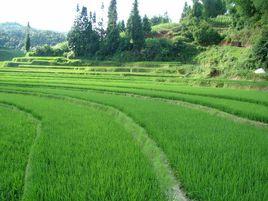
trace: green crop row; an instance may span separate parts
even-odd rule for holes
[[[36,136],[36,129],[37,127],[36,122],[31,119],[25,114],[21,112],[13,110],[12,108],[3,107],[3,105],[0,105],[0,170],[0,200],[7,201],[11,201],[21,200],[23,193],[24,182],[26,167],[28,160],[28,156],[30,153],[32,144]]]
[[[145,89],[161,91],[178,93],[192,95],[207,96],[211,97],[228,99],[261,104],[268,105],[268,95],[267,91],[247,90],[236,89],[220,88],[196,87],[184,86],[179,83],[170,83],[144,82],[145,80],[139,79],[135,80],[135,82],[131,82],[127,79],[122,79],[120,80],[107,77],[102,78],[97,81],[93,76],[93,80],[88,77],[86,79],[81,79],[77,80],[78,77],[73,78],[64,76],[62,77],[57,75],[57,80],[54,75],[49,77],[45,76],[40,76],[36,75],[32,77],[28,75],[26,77],[25,75],[21,76],[15,75],[13,80],[19,80],[23,81],[29,79],[33,81],[35,80],[40,82],[40,81],[52,83],[65,83],[76,84],[95,85],[107,87],[111,86],[116,87],[132,88],[139,89]],[[10,80],[12,80],[12,76],[10,76]]]
[[[213,90],[207,89],[207,93],[205,95],[206,89],[203,89],[203,94],[202,95],[194,94],[191,92],[176,92],[160,90],[157,90],[158,85],[155,85],[153,89],[151,84],[147,89],[145,83],[143,88],[137,88],[125,85],[117,86],[120,84],[112,82],[106,85],[94,82],[87,82],[77,81],[77,83],[60,80],[50,80],[48,79],[45,81],[41,79],[39,80],[30,80],[19,79],[15,80],[2,80],[2,85],[11,84],[18,86],[41,87],[50,87],[77,88],[83,90],[90,89],[102,91],[106,91],[122,93],[128,93],[159,98],[183,101],[206,106],[218,109],[226,112],[232,114],[254,120],[263,122],[268,123],[268,109],[265,97],[268,93],[255,91],[249,91],[248,94],[244,91],[235,90],[232,96],[232,93],[227,94],[225,88],[222,93],[216,94],[217,90]],[[182,89],[186,89],[190,90],[191,88],[181,87]],[[193,88],[192,87],[192,91],[197,91],[197,88]],[[254,93],[259,95],[254,97]],[[246,101],[243,101],[243,97],[244,96]],[[202,93],[202,88],[200,90],[200,94]],[[224,96],[225,92],[228,96]],[[241,100],[238,99],[239,95]],[[165,88],[165,85],[161,86]]]
[[[257,200],[261,201],[265,201],[268,195],[267,186],[264,179],[267,174],[267,151],[266,147],[268,142],[267,129],[254,127],[242,124],[220,117],[215,116],[204,112],[183,107],[155,100],[119,95],[108,94],[90,91],[83,91],[67,89],[47,89],[42,87],[35,89],[36,93],[39,91],[44,93],[76,98],[108,105],[117,108],[130,116],[138,123],[146,129],[150,136],[163,150],[166,154],[176,176],[181,182],[189,197],[196,200],[227,201],[242,201],[246,200],[253,201]],[[8,99],[9,102],[17,102],[21,104],[26,101],[18,95],[12,95],[4,94],[1,99]],[[29,96],[28,101],[40,108],[45,107],[41,110],[47,112],[45,105],[52,101],[47,100],[43,103]],[[57,105],[57,109],[51,106],[52,110],[51,113],[57,114],[58,109],[65,116],[65,107],[72,111],[72,107],[65,103]],[[51,125],[59,126],[60,122],[56,122]],[[21,91],[25,92],[30,89],[25,88]],[[78,113],[84,117],[82,110]],[[65,136],[60,135],[62,140]]]
[[[0,102],[11,104],[41,118],[42,124],[40,136],[33,147],[31,159],[28,164],[30,167],[26,174],[22,200],[54,200],[52,201],[63,200],[127,200],[132,201],[137,200],[165,200],[164,195],[160,189],[158,181],[147,158],[141,152],[139,148],[134,142],[131,135],[115,120],[104,112],[92,107],[85,106],[65,101],[42,97],[14,94],[0,93]],[[27,153],[25,157],[23,152],[12,158],[21,162],[23,166],[28,162],[24,160],[28,152],[28,144],[22,142],[31,140],[21,134],[26,134],[31,135],[29,126],[18,118],[8,114],[0,116],[7,119],[2,122],[9,124],[1,124],[6,134],[2,132],[0,133],[11,140],[8,144],[1,140],[0,143],[4,145],[0,154],[6,156],[3,164],[15,163],[9,155],[17,153],[9,149],[17,146]],[[1,181],[0,188],[1,196],[5,198],[8,196],[15,196],[17,192],[13,192],[13,186],[23,182],[23,178],[19,177],[11,186],[5,175],[9,173],[12,178],[12,170],[6,168],[0,174]],[[3,199],[6,200],[20,200],[22,199]],[[16,171],[24,171],[23,167]],[[0,165],[3,162],[1,157]],[[5,147],[10,144],[11,147]]]
[[[243,81],[235,80],[213,79],[203,79],[183,78],[184,70],[189,68],[184,66],[173,68],[153,68],[153,71],[157,72],[157,74],[149,73],[142,73],[118,72],[120,73],[112,72],[102,72],[100,71],[112,71],[107,69],[115,67],[113,66],[104,66],[96,67],[62,66],[55,66],[33,65],[29,66],[21,65],[24,69],[15,67],[11,68],[4,68],[0,70],[0,74],[6,73],[10,73],[23,74],[27,71],[27,74],[33,74],[36,76],[45,76],[53,74],[64,76],[86,76],[89,78],[96,75],[104,77],[121,77],[128,78],[135,77],[135,79],[148,79],[152,78],[157,82],[178,83],[182,83],[188,85],[201,86],[224,87],[243,88],[250,89],[248,88],[267,89],[268,87],[267,82],[263,81]],[[138,67],[130,67],[138,70],[136,71],[143,72],[142,68]],[[86,68],[95,70],[100,72],[91,72],[89,70],[85,70]],[[122,68],[125,70],[131,68],[126,66],[127,67],[116,67],[120,69]],[[179,73],[179,76],[175,76],[169,73]],[[147,68],[146,71],[150,71]]]

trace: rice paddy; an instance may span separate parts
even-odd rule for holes
[[[268,157],[268,93],[265,89],[267,83],[236,82],[236,88],[223,88],[191,86],[192,80],[185,80],[179,72],[168,73],[169,68],[173,70],[180,67],[131,67],[119,67],[43,65],[31,63],[26,59],[20,59],[17,66],[0,68],[0,171],[0,200],[25,200],[29,201],[42,200],[116,200],[142,201],[152,200],[249,201],[266,201],[268,197],[267,169]],[[49,62],[51,58],[35,58],[34,61],[43,60]],[[251,89],[251,86],[262,85],[261,90]],[[221,82],[230,84],[227,80]],[[165,75],[163,81],[161,75]]]

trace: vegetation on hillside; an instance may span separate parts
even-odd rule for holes
[[[108,28],[105,30],[102,23],[96,21],[96,17],[97,13],[88,12],[86,7],[77,7],[77,16],[72,29],[68,35],[68,44],[70,49],[61,49],[45,47],[39,49],[35,52],[29,54],[33,56],[65,56],[69,58],[80,57],[97,60],[140,61],[178,61],[186,63],[199,61],[194,57],[212,45],[247,46],[253,46],[249,54],[243,54],[246,65],[242,67],[249,70],[259,67],[267,68],[267,41],[265,29],[266,24],[265,17],[267,13],[257,2],[249,0],[248,3],[240,1],[222,0],[194,0],[192,6],[185,4],[180,23],[171,23],[167,13],[163,16],[156,16],[150,19],[146,16],[142,18],[139,14],[138,7],[138,1],[134,1],[133,8],[126,26],[124,21],[118,23],[117,16],[117,4],[116,0],[112,0],[109,8],[108,17]],[[247,13],[247,8],[255,11],[249,15]],[[256,27],[258,31],[257,37],[253,36],[256,32],[253,31]],[[232,63],[240,69],[240,63]],[[222,48],[214,48],[215,52]],[[243,47],[240,52],[244,52]],[[225,66],[230,65],[226,62]]]
[[[3,47],[12,49],[25,50],[25,39],[27,35],[27,27],[21,25],[17,23],[0,23],[0,48],[4,48]],[[66,38],[65,34],[51,31],[47,31],[39,30],[32,28],[30,30],[31,45],[33,48],[36,47],[46,45],[55,45],[66,40]]]
[[[254,69],[259,68],[267,69],[268,61],[268,35],[266,29],[268,25],[266,20],[267,12],[265,8],[267,2],[252,0],[243,1],[233,0],[194,0],[191,6],[186,3],[179,23],[172,23],[166,12],[163,16],[155,16],[150,19],[145,15],[143,18],[139,13],[138,0],[134,1],[132,10],[127,21],[118,21],[117,4],[117,0],[111,0],[108,12],[108,24],[106,29],[104,26],[103,16],[98,17],[98,13],[89,11],[87,7],[83,6],[77,6],[76,18],[72,28],[67,37],[67,42],[60,43],[56,45],[47,44],[39,47],[34,47],[34,39],[32,35],[30,39],[33,47],[33,51],[28,52],[28,56],[55,56],[59,57],[63,56],[69,59],[79,58],[86,60],[112,60],[120,62],[139,61],[175,61],[190,64],[195,64],[197,68],[193,68],[186,70],[203,77],[251,78]],[[233,50],[240,53],[233,55]],[[264,7],[259,5],[263,2]],[[101,22],[96,20],[101,18]],[[104,10],[104,4],[101,9]]]

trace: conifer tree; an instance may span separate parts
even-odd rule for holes
[[[115,28],[117,25],[118,16],[117,9],[117,1],[115,0],[111,0],[110,5],[108,11],[108,30],[111,29]]]
[[[100,18],[98,22],[97,21],[97,25],[96,30],[100,38],[100,41],[103,42],[106,32],[104,28],[104,12],[105,8],[104,3],[103,1],[101,4],[100,10],[101,8],[100,14]]]
[[[183,9],[183,12],[181,16],[181,20],[185,18],[189,15],[191,11],[191,7],[189,6],[187,2],[186,1]]]
[[[191,0],[193,1],[192,16],[197,18],[200,19],[202,17],[203,13],[203,6],[200,2],[199,0]]]
[[[152,30],[151,23],[148,17],[145,15],[143,19],[143,29],[145,36],[150,35]]]
[[[130,39],[131,39],[131,43],[133,44],[133,50],[135,51],[139,51],[144,47],[145,41],[144,34],[141,17],[140,18],[138,7],[138,0],[134,0],[133,7],[130,16],[128,20],[127,27],[127,33]]]
[[[26,36],[25,45],[25,49],[28,53],[29,52],[31,47],[30,34],[30,25],[28,21]]]
[[[117,9],[117,1],[115,0],[111,0],[108,12],[108,23],[106,41],[106,49],[109,55],[110,54],[114,54],[117,50],[119,45],[120,39],[119,31],[117,23],[118,18]]]
[[[87,8],[83,6],[80,13],[80,9],[77,9],[77,16],[75,20],[74,24],[71,30],[68,34],[68,42],[70,47],[74,52],[76,56],[91,56],[95,54],[99,47],[99,41],[98,34],[93,30],[91,21],[90,20],[88,16]]]
[[[76,19],[75,17],[74,23],[70,31],[67,36],[68,44],[70,48],[75,54],[76,56],[80,56],[82,53],[81,43],[82,43],[81,33],[80,26],[80,8],[78,4],[77,3],[76,14]]]
[[[204,9],[204,11],[203,15],[205,18],[216,17],[219,15],[221,15],[225,13],[226,11],[226,6],[224,2],[222,1],[224,0],[202,0]]]
[[[126,30],[126,28],[125,21],[123,20],[118,23],[118,28],[120,32],[125,32]]]
[[[81,34],[82,40],[83,40],[81,44],[82,50],[82,56],[86,56],[90,55],[91,51],[91,35],[93,30],[92,29],[92,24],[88,16],[87,9],[86,7],[82,7],[81,16],[80,15],[81,27]],[[90,12],[91,14],[91,20],[92,18],[92,12]]]

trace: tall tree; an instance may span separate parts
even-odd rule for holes
[[[111,0],[110,5],[108,11],[108,30],[111,29],[115,28],[117,25],[118,16],[117,9],[117,1],[115,0]]]
[[[124,20],[120,21],[119,20],[118,27],[120,32],[125,32],[126,31],[126,27],[125,22]]]
[[[29,22],[28,22],[26,34],[25,46],[25,50],[28,52],[29,52],[31,47],[30,32],[30,26]]]
[[[76,13],[76,17],[74,21],[74,23],[71,29],[68,34],[67,38],[70,49],[74,52],[76,56],[80,56],[82,53],[81,43],[82,43],[81,33],[80,26],[81,22],[80,21],[80,8],[78,4],[77,3]]]
[[[102,43],[105,37],[106,32],[104,28],[104,21],[105,9],[104,2],[101,3],[100,11],[99,20],[97,24],[96,30],[98,34],[100,36],[100,40]]]
[[[143,30],[146,36],[151,34],[152,29],[150,20],[149,19],[146,15],[145,15],[142,22],[143,22]]]
[[[117,22],[118,18],[117,9],[117,1],[115,0],[111,0],[110,5],[108,11],[108,24],[107,31],[106,44],[106,48],[109,54],[112,54],[116,52],[118,48],[120,40],[120,37]]]
[[[187,4],[189,3],[185,2],[183,10],[181,17],[181,19],[184,19],[185,18],[190,14],[191,10],[191,6]]]
[[[226,11],[226,6],[224,1],[222,0],[202,0],[202,1],[204,8],[204,12],[203,14],[205,18],[216,17],[219,15],[221,15],[225,13]]]
[[[82,40],[83,40],[81,44],[82,50],[82,56],[87,56],[91,54],[91,35],[93,30],[92,29],[92,24],[88,16],[87,8],[86,7],[82,7],[81,15],[80,17],[81,25],[80,30],[81,28],[81,34]],[[91,14],[91,19],[92,17],[92,12]]]
[[[193,1],[192,16],[198,18],[198,19],[202,17],[203,13],[203,6],[200,2],[199,0],[191,0]]]
[[[138,6],[138,0],[134,0],[133,7],[130,16],[128,20],[127,27],[127,32],[132,44],[133,44],[133,50],[135,51],[139,51],[144,47],[145,43],[144,33],[142,25],[142,21],[139,13]]]
[[[246,24],[248,25],[253,24],[261,19],[262,19],[261,24],[268,24],[268,1],[266,0],[226,0],[227,5],[229,13],[232,15],[234,21],[234,25],[240,25],[237,27],[242,28]],[[248,19],[251,18],[250,20]]]
[[[76,56],[91,56],[95,54],[99,47],[99,39],[97,34],[92,28],[92,24],[88,16],[87,8],[86,7],[82,7],[81,12],[78,11],[74,24],[71,30],[68,34],[68,42],[71,49],[75,52]]]

